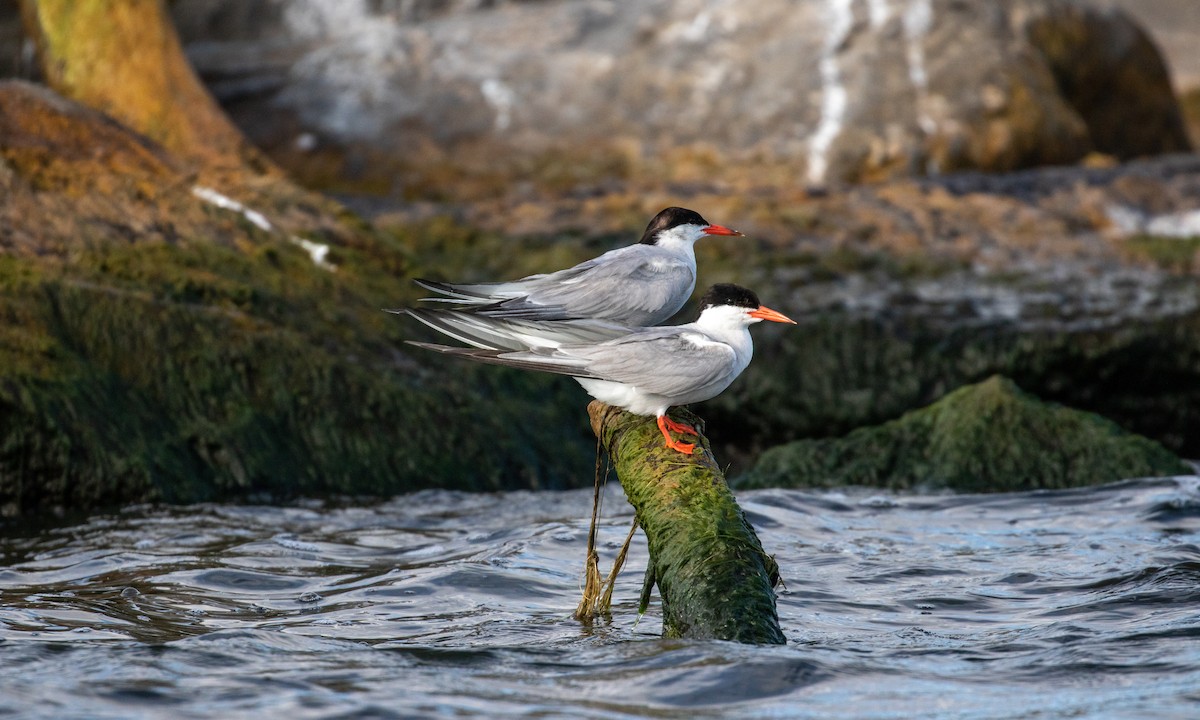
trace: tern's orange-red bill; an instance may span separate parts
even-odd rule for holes
[[[781,313],[765,306],[759,306],[758,308],[748,313],[749,316],[764,320],[793,324],[797,323]]]
[[[708,235],[744,236],[741,232],[718,225],[709,225],[703,228],[703,232]]]

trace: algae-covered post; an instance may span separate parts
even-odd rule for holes
[[[779,579],[777,565],[765,551],[733,496],[703,437],[698,444],[704,450],[685,455],[664,445],[655,421],[594,401],[588,407],[593,429],[609,453],[626,494],[635,508],[638,522],[647,536],[649,551],[648,581],[658,584],[662,600],[665,637],[732,640],[745,643],[782,644],[786,642],[778,621],[774,588]]]

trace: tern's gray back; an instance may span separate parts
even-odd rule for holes
[[[664,251],[652,245],[636,245],[615,250],[566,270],[528,279],[528,301],[536,305],[559,307],[568,316],[601,319],[632,327],[658,325],[673,316],[687,301],[695,287],[695,267],[693,258]]]

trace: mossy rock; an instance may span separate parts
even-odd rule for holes
[[[833,487],[860,485],[900,489],[950,489],[963,492],[992,492],[1063,488],[1094,485],[1135,477],[1189,474],[1194,469],[1153,440],[1129,433],[1100,416],[1041,401],[1023,391],[1007,378],[994,376],[986,381],[956,390],[934,404],[878,426],[858,429],[841,438],[800,440],[766,451],[752,470],[737,482],[740,487]]]
[[[9,514],[152,500],[236,499],[267,491],[273,495],[400,492],[430,487],[474,489],[571,487],[590,481],[593,446],[583,413],[586,395],[570,380],[444,361],[407,349],[402,340],[437,338],[379,310],[409,304],[417,298],[409,278],[427,276],[459,280],[513,277],[573,263],[619,244],[617,238],[582,234],[518,238],[439,219],[379,231],[337,206],[278,177],[239,176],[213,188],[270,218],[276,232],[265,231],[240,213],[204,202],[193,194],[201,180],[165,149],[105,116],[27,83],[0,82],[0,509]],[[801,317],[802,328],[764,328],[756,334],[755,364],[727,393],[700,407],[721,457],[744,469],[764,449],[795,437],[829,437],[885,421],[940,398],[950,388],[1000,372],[1045,398],[1102,414],[1189,457],[1200,448],[1200,312],[1080,330],[1033,330],[1012,325],[951,324],[895,308],[876,318],[832,311]],[[786,265],[828,262],[828,273],[891,272],[886,255],[843,253],[826,262],[780,245],[711,243],[700,246],[706,282],[733,280],[785,299],[788,280],[771,274]],[[292,238],[328,245],[332,271],[316,265]],[[611,211],[637,230],[642,206],[632,203]]]
[[[276,177],[220,189],[271,220],[272,230],[195,195],[196,183],[165,150],[109,119],[26,83],[0,83],[0,247],[0,516],[97,509],[128,502],[259,499],[328,494],[384,495],[435,487],[477,490],[568,487],[590,481],[593,449],[584,412],[587,397],[569,381],[500,369],[441,363],[403,345],[418,329],[381,310],[413,301],[414,250],[462,242],[464,231],[432,224],[382,234],[323,199]],[[296,239],[329,245],[325,266],[314,261]]]
[[[189,502],[260,495],[389,494],[431,487],[483,490],[510,487],[561,487],[587,477],[592,447],[584,436],[583,397],[574,408],[564,394],[570,386],[535,375],[423,364],[397,350],[410,327],[380,311],[386,293],[371,289],[380,279],[346,264],[335,274],[318,268],[300,251],[281,242],[269,253],[247,254],[210,245],[124,249],[103,245],[96,254],[84,254],[69,274],[24,281],[0,280],[0,314],[7,322],[0,343],[0,506],[9,514],[148,501]]]

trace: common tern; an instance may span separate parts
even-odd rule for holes
[[[724,391],[749,364],[754,349],[748,326],[763,320],[795,324],[789,317],[762,305],[754,292],[731,283],[711,286],[702,299],[699,317],[693,322],[675,326],[634,328],[617,337],[575,343],[531,335],[538,326],[525,327],[526,337],[512,332],[510,323],[458,311],[416,310],[408,312],[435,328],[448,327],[453,337],[476,346],[468,348],[410,341],[411,345],[480,362],[573,376],[593,398],[639,415],[654,416],[668,447],[690,455],[696,446],[673,439],[670,432],[699,435],[692,427],[671,420],[666,414],[670,407],[709,400]],[[558,330],[573,329],[582,336],[611,331],[611,325],[601,323],[596,331],[594,321],[562,321],[546,324]],[[523,350],[511,350],[512,345],[525,345]],[[471,323],[457,322],[467,316]]]
[[[639,243],[613,250],[569,268],[548,274],[539,274],[508,282],[471,283],[451,283],[417,279],[419,285],[445,297],[427,299],[458,304],[462,310],[493,318],[533,321],[596,319],[631,327],[653,326],[665,321],[681,308],[695,290],[696,272],[694,242],[708,235],[739,236],[743,233],[707,221],[695,211],[670,206],[656,215],[648,225]]]

